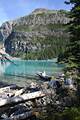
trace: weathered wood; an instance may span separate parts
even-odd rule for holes
[[[10,91],[11,87],[9,86],[5,87],[0,88],[0,93],[7,91]]]
[[[10,89],[16,89],[18,87],[15,85],[11,85],[4,87],[0,88],[0,92],[4,91],[8,91],[6,90],[10,91]]]
[[[1,98],[5,97],[6,98],[14,96],[18,96],[24,93],[25,91],[25,89],[24,88],[19,90],[18,89],[14,90],[12,90],[11,86],[7,86],[7,87],[0,88],[0,96]]]
[[[15,92],[15,96],[18,96],[24,93],[24,89],[21,89]]]
[[[43,97],[47,94],[45,94],[41,91],[38,91],[36,92],[24,94],[17,96],[6,98],[0,98],[0,107],[2,107],[8,105],[12,105],[16,104],[30,100]]]
[[[4,120],[22,120],[30,117],[34,114],[33,113],[32,111],[28,111],[30,112],[26,112],[18,115],[13,116],[9,118],[1,119]]]

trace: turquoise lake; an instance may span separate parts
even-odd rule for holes
[[[43,72],[45,70],[48,75],[53,75],[57,73],[61,72],[64,66],[65,65],[58,64],[56,63],[56,59],[52,59],[54,60],[16,60],[12,61],[16,64],[15,65],[11,63],[6,63],[2,66],[0,66],[0,69],[2,69],[0,76],[0,81],[4,81],[10,83],[20,84],[24,84],[32,80],[34,81],[37,79],[35,79],[36,77],[35,76],[37,72]]]

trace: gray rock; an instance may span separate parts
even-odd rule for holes
[[[63,41],[66,41],[68,37],[68,33],[64,32],[65,28],[61,26],[69,22],[71,20],[68,17],[67,12],[54,10],[41,9],[37,9],[30,14],[30,15],[22,17],[13,21],[11,21],[3,23],[0,29],[0,41],[4,41],[6,50],[6,52],[12,55],[14,54],[16,56],[17,53],[21,55],[21,53],[33,52],[43,50],[41,49],[50,48],[51,46],[51,44],[45,44],[47,37],[50,38],[52,36],[54,40],[55,38],[58,39],[64,37],[65,40]],[[43,41],[43,42],[40,41],[44,40]]]

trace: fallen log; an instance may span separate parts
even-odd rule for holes
[[[15,93],[14,92],[15,96],[18,96],[24,93],[25,91],[25,89],[21,89],[19,91],[18,89]]]
[[[34,108],[34,109],[20,114],[16,115],[10,115],[10,117],[8,118],[0,119],[1,120],[23,120],[29,118],[33,116],[38,116],[40,111],[43,109],[38,108]]]
[[[25,89],[24,88],[19,90],[18,89],[14,90],[10,88],[12,87],[8,86],[6,87],[0,88],[0,98],[4,98],[5,96],[5,98],[14,96],[18,96],[24,93],[25,91]]]
[[[7,98],[0,98],[0,107],[3,107],[7,105],[12,105],[16,104],[27,101],[32,100],[38,98],[44,97],[46,94],[41,91],[38,91],[36,92],[24,94],[17,96],[15,96]]]
[[[18,88],[15,84],[13,85],[9,85],[5,87],[0,88],[0,92],[5,91],[10,91],[10,89],[17,89]]]
[[[34,112],[30,111],[28,112],[27,112],[17,115],[7,118],[1,120],[22,120],[30,117],[34,114],[32,113]]]

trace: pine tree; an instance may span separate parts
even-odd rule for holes
[[[69,1],[65,3],[67,4],[71,4],[72,5],[72,9],[70,11],[70,16],[71,20],[69,24],[69,26],[70,40],[69,45],[68,45],[66,50],[65,53],[66,58],[69,64],[73,65],[73,67],[76,66],[76,67],[80,72],[80,0],[69,0]]]

